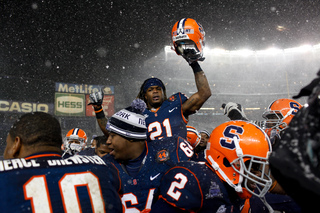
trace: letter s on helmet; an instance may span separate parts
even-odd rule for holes
[[[268,167],[267,169],[269,154],[270,156],[272,150],[270,140],[264,131],[259,127],[249,122],[237,120],[224,123],[215,128],[212,132],[205,151],[205,158],[215,171],[220,178],[234,188],[241,198],[249,198],[253,195],[260,197],[264,196],[270,188],[272,184],[272,180],[268,175]]]
[[[204,41],[205,39],[205,33],[202,26],[193,19],[189,18],[184,18],[177,22],[176,22],[172,29],[172,35],[171,33],[174,48],[177,54],[181,55],[189,61],[191,62],[200,60],[201,61],[205,60],[204,59],[203,54],[203,49],[205,45]]]

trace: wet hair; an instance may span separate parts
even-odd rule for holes
[[[100,147],[102,144],[106,144],[106,142],[108,138],[107,137],[103,135],[104,136],[99,136],[95,137],[96,143],[96,147]]]
[[[58,120],[50,114],[42,112],[34,112],[25,114],[15,121],[10,130],[9,133],[13,140],[16,136],[20,137],[23,144],[27,146],[36,145],[50,146],[61,147],[62,143],[62,136],[60,124]]]
[[[164,100],[168,99],[167,98],[166,94],[166,90],[165,86],[161,80],[157,78],[150,78],[146,79],[142,85],[141,85],[139,93],[137,97],[138,98],[142,100],[146,103],[147,103],[147,102],[145,98],[146,89],[145,88],[146,84],[147,84],[152,80],[154,79],[155,80],[159,83],[163,90],[164,96]],[[152,86],[154,85],[149,85]]]

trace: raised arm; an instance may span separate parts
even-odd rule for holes
[[[196,88],[197,86],[197,92],[192,95],[187,101],[183,103],[182,108],[183,113],[185,117],[187,117],[192,114],[193,114],[198,110],[201,108],[201,107],[205,102],[211,95],[211,90],[207,79],[204,72],[203,71],[198,62],[194,62],[190,64],[190,65],[193,70],[195,78]]]
[[[108,132],[106,129],[107,121],[108,121],[104,113],[102,105],[104,93],[103,95],[102,91],[98,91],[100,92],[97,92],[90,94],[89,99],[90,97],[90,101],[89,105],[92,105],[94,109],[96,116],[97,121],[100,128],[104,135],[107,137],[109,136]]]

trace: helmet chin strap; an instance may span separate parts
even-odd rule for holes
[[[232,184],[232,182],[228,177],[221,169],[218,164],[214,161],[212,157],[209,154],[208,158],[212,166],[223,178],[230,186],[234,188],[236,192],[242,193],[243,191],[241,185],[240,181],[236,186],[233,182]]]
[[[236,149],[236,153],[239,159],[242,159],[243,155],[243,152],[239,144],[239,139],[235,136],[234,135],[233,139]],[[240,166],[240,170],[239,181],[237,187],[240,187],[242,191],[242,187],[241,185],[243,180],[243,176],[240,174],[243,174],[244,170],[243,166],[240,162],[239,164]]]

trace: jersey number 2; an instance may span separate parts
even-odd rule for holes
[[[100,211],[102,208],[104,211],[104,204],[101,192],[101,190],[98,178],[91,172],[84,172],[82,173],[67,173],[60,179],[59,184],[60,192],[62,199],[65,212],[81,212],[80,205],[76,188],[78,186],[86,186],[88,191],[91,202],[93,212]],[[49,193],[46,179],[46,175],[32,176],[23,186],[25,199],[30,200],[33,212],[49,213],[53,212]]]
[[[181,192],[177,190],[179,189],[183,189],[188,181],[187,177],[181,173],[177,173],[174,178],[178,181],[173,181],[170,186],[169,190],[167,192],[168,195],[174,199],[178,201],[181,195]]]

